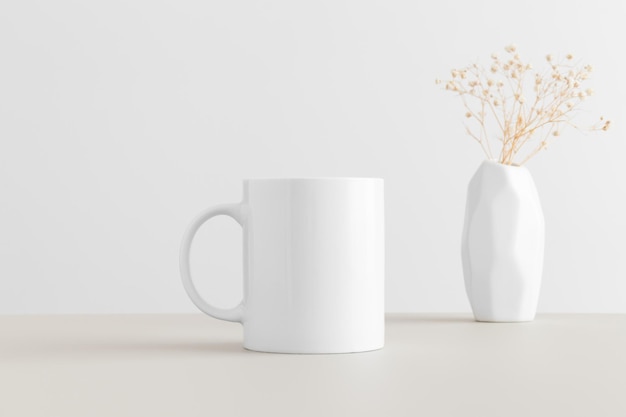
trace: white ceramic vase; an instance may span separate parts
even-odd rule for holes
[[[490,322],[513,322],[532,321],[535,316],[541,283],[544,248],[544,218],[535,184],[529,171],[524,167],[503,165],[493,161],[484,161],[469,183],[462,241],[462,258],[466,291],[476,320]]]

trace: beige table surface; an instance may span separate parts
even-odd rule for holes
[[[473,322],[468,314],[446,315],[388,315],[385,349],[376,352],[336,355],[286,355],[249,352],[241,349],[241,326],[198,315],[0,316],[0,417],[29,416],[129,416],[146,417],[169,416],[491,416],[626,416],[626,315],[541,315],[531,324],[489,324]]]

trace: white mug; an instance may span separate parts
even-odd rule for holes
[[[382,179],[364,178],[314,178],[310,179],[253,179],[244,181],[243,202],[216,206],[204,211],[193,220],[183,238],[180,254],[180,267],[183,284],[190,298],[201,311],[215,318],[242,323],[244,331],[244,348],[256,351],[284,353],[346,353],[381,349],[384,344],[384,184]],[[209,304],[197,292],[190,274],[190,247],[196,232],[204,222],[217,215],[228,215],[243,227],[244,265],[244,293],[242,302],[233,309],[220,309]]]

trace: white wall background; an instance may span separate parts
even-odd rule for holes
[[[547,240],[544,281],[539,310],[545,312],[626,312],[626,173],[623,116],[626,112],[623,43],[626,36],[626,5],[613,1],[436,1],[389,0],[149,1],[145,0],[83,1],[6,0],[0,3],[0,313],[195,312],[178,279],[178,242],[187,223],[199,210],[216,203],[240,199],[242,178],[276,176],[380,176],[386,179],[387,229],[387,310],[392,311],[468,311],[459,256],[466,184],[483,157],[478,146],[463,134],[461,103],[434,84],[435,78],[446,77],[450,68],[467,64],[514,41],[522,55],[540,63],[547,52],[573,53],[594,65],[596,96],[585,104],[590,113],[607,115],[615,121],[613,131],[586,136],[571,130],[528,165],[536,180],[546,216]],[[203,229],[196,246],[194,268],[209,299],[224,307],[237,303],[241,290],[241,234],[235,222],[220,218]]]

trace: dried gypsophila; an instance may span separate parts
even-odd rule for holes
[[[583,89],[582,85],[589,77],[593,69],[590,65],[583,66],[574,62],[573,54],[567,54],[564,59],[558,60],[552,55],[545,56],[549,68],[542,73],[534,72],[531,64],[525,62],[520,58],[515,45],[507,45],[505,49],[506,54],[502,59],[497,53],[491,54],[491,62],[488,69],[476,63],[464,68],[451,70],[451,79],[445,81],[437,80],[437,84],[443,84],[447,90],[457,93],[462,100],[466,111],[464,117],[475,122],[476,126],[472,129],[466,124],[466,132],[479,143],[488,158],[495,159],[488,133],[488,122],[494,123],[498,132],[496,137],[501,143],[497,160],[504,165],[522,165],[548,145],[550,139],[560,135],[561,127],[569,125],[580,130],[606,131],[612,123],[601,116],[598,123],[585,128],[575,125],[572,120],[581,103],[594,92],[591,88]],[[520,152],[524,146],[530,150],[523,156]],[[532,83],[528,83],[528,78],[532,78]]]

